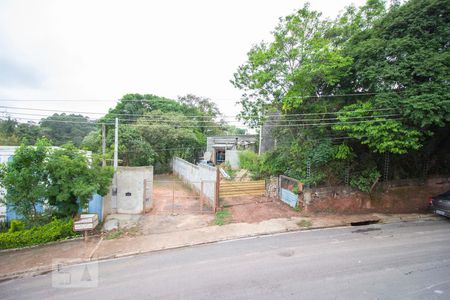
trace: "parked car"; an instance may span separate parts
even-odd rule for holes
[[[198,163],[198,165],[202,165],[215,166],[213,162],[209,160],[200,160]]]
[[[448,191],[439,195],[435,196],[429,198],[429,202],[430,208],[435,214],[443,216],[450,218],[450,190],[448,190]]]

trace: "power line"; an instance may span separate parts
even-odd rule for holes
[[[385,122],[389,120],[401,120],[404,118],[384,118],[382,119],[377,119],[354,121],[331,122],[321,123],[317,123],[285,124],[270,124],[265,126],[272,127],[301,127],[324,126],[330,126],[340,124],[356,124],[360,123],[381,122]],[[125,124],[121,123],[120,126],[124,125],[134,127],[157,127],[165,125],[172,125],[170,126],[177,129],[186,128],[199,128],[199,126],[188,126],[182,125],[180,126],[168,124]],[[69,121],[70,120],[46,120],[46,122],[65,123],[69,123],[86,124],[88,123],[102,125],[102,124],[109,125],[114,125],[114,123],[101,123]],[[202,128],[222,128],[225,126],[219,125],[210,125],[206,126],[202,126]],[[15,118],[18,119],[27,121],[40,121],[39,119],[23,118]],[[0,117],[1,119],[6,117]]]
[[[362,110],[358,110],[342,112],[339,111],[335,112],[326,112],[304,113],[285,114],[273,115],[251,115],[248,117],[258,117],[262,118],[265,117],[272,118],[280,116],[305,116],[318,115],[341,114],[355,112],[366,112],[385,111],[396,110],[393,108],[380,108],[378,109]],[[68,111],[60,110],[45,109],[29,108],[16,107],[6,106],[0,106],[0,108],[8,109],[25,110],[37,111],[52,112],[68,113],[91,114],[96,114],[103,115],[105,114],[94,112]],[[143,114],[118,114],[110,113],[114,116],[124,116],[147,117],[154,117]],[[186,115],[185,115],[182,116],[189,118],[211,118],[211,116]],[[218,116],[223,117],[236,118],[236,115],[231,115],[225,116]]]
[[[142,121],[148,122],[155,121],[160,121],[170,123],[196,124],[199,123],[210,123],[214,121],[198,120],[174,120],[167,117],[163,118],[155,119],[147,119],[144,117],[139,119],[139,123],[146,123]],[[339,117],[335,117],[333,118],[323,118],[309,119],[311,118],[303,119],[270,119],[264,124],[273,124],[287,122],[303,122],[320,121],[339,120]],[[17,112],[12,112],[2,111],[2,113],[9,115],[27,116],[46,117],[52,117],[44,114],[29,113]],[[351,116],[346,118],[353,119],[366,119],[374,117],[380,118],[383,117],[389,117],[400,116],[400,114],[386,114],[388,115],[365,116]],[[69,114],[68,118],[76,119],[85,118],[90,118],[83,116],[70,116]],[[126,122],[133,122],[137,120],[132,119],[119,119],[119,121]],[[233,121],[227,121],[227,123],[235,123],[240,121],[235,120]],[[49,121],[52,119],[47,119],[44,121]],[[92,121],[97,121],[95,120],[89,120]],[[203,126],[202,124],[198,126]]]

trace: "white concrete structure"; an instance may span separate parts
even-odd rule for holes
[[[152,206],[153,173],[153,166],[144,166],[142,167],[118,167],[117,172],[117,213],[122,214],[139,214],[144,213],[144,211],[150,210]]]
[[[206,160],[211,160],[215,164],[220,164],[226,161],[226,150],[238,150],[236,149],[244,150],[250,150],[255,151],[255,145],[258,137],[254,135],[230,135],[228,136],[213,136],[207,137],[207,148],[205,152],[210,153],[210,157],[205,157]]]
[[[203,183],[203,194],[208,201],[211,207],[215,207],[216,198],[217,194],[216,191],[217,169],[213,167],[206,165],[195,165],[175,156],[172,162],[172,166],[173,172],[185,182],[193,188],[194,188],[197,193],[201,193],[202,189],[202,181]]]
[[[230,165],[232,169],[239,169],[239,161],[240,163],[239,157],[239,153],[242,151],[236,150],[226,150],[225,153],[225,164],[229,164]]]

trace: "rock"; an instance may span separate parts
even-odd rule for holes
[[[110,232],[108,231],[118,230],[119,228],[119,220],[115,219],[110,219],[106,220],[103,226],[103,231]]]

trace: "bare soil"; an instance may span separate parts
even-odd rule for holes
[[[245,222],[248,223],[255,223],[275,218],[286,218],[300,216],[300,213],[281,201],[276,199],[272,199],[262,196],[241,196],[239,197],[230,197],[224,198],[221,202],[222,207],[226,208],[230,212],[233,223]]]
[[[153,207],[151,213],[154,214],[187,214],[200,213],[202,209],[205,212],[210,212],[213,210],[204,203],[201,208],[200,196],[188,186],[182,182],[179,178],[173,175],[164,174],[162,175],[155,175],[153,185]]]
[[[308,213],[327,213],[331,214],[335,213],[344,214],[377,212],[382,213],[423,213],[428,211],[428,197],[442,193],[450,189],[450,184],[443,184],[439,185],[410,186],[389,188],[388,190],[375,192],[372,196],[372,199],[366,194],[359,192],[355,192],[347,194],[340,194],[315,197],[313,196],[313,200],[311,204],[308,208]]]
[[[166,174],[162,175],[155,175],[153,185],[153,209],[142,217],[139,222],[139,227],[140,233],[146,235],[150,234],[171,232],[194,229],[209,226],[214,221],[214,215],[211,208],[204,204],[201,210],[200,205],[200,196],[188,186],[181,181],[178,177],[171,175]]]

